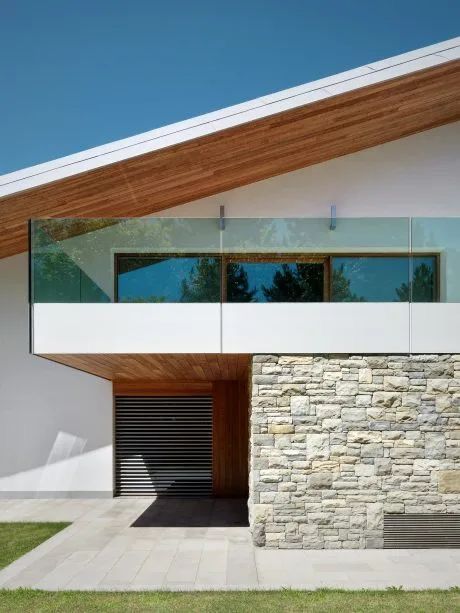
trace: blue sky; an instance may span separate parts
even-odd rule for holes
[[[458,35],[460,20],[460,2],[455,0],[247,0],[10,0],[0,0],[0,174],[42,162],[292,86]]]

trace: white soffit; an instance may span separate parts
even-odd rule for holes
[[[452,39],[387,59],[379,61],[351,70],[239,104],[104,145],[41,164],[0,176],[0,197],[5,196],[141,155],[191,140],[226,129],[334,96],[445,63],[460,58],[460,36]]]

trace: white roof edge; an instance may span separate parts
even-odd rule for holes
[[[308,83],[189,119],[172,124],[54,160],[0,176],[0,197],[35,187],[143,154],[239,125],[336,95],[447,62],[460,58],[460,36],[442,42]]]

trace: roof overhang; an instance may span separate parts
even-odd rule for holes
[[[460,62],[458,58],[458,39],[345,73],[234,107],[52,162],[0,177],[0,258],[27,250],[27,221],[32,218],[61,217],[120,217],[148,215],[168,208],[381,144],[460,119]]]

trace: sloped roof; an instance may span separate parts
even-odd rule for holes
[[[0,257],[26,249],[24,224],[29,218],[55,216],[106,216],[143,215],[198,198],[316,163],[423,130],[460,119],[460,37],[276,93],[42,164],[0,176]]]

